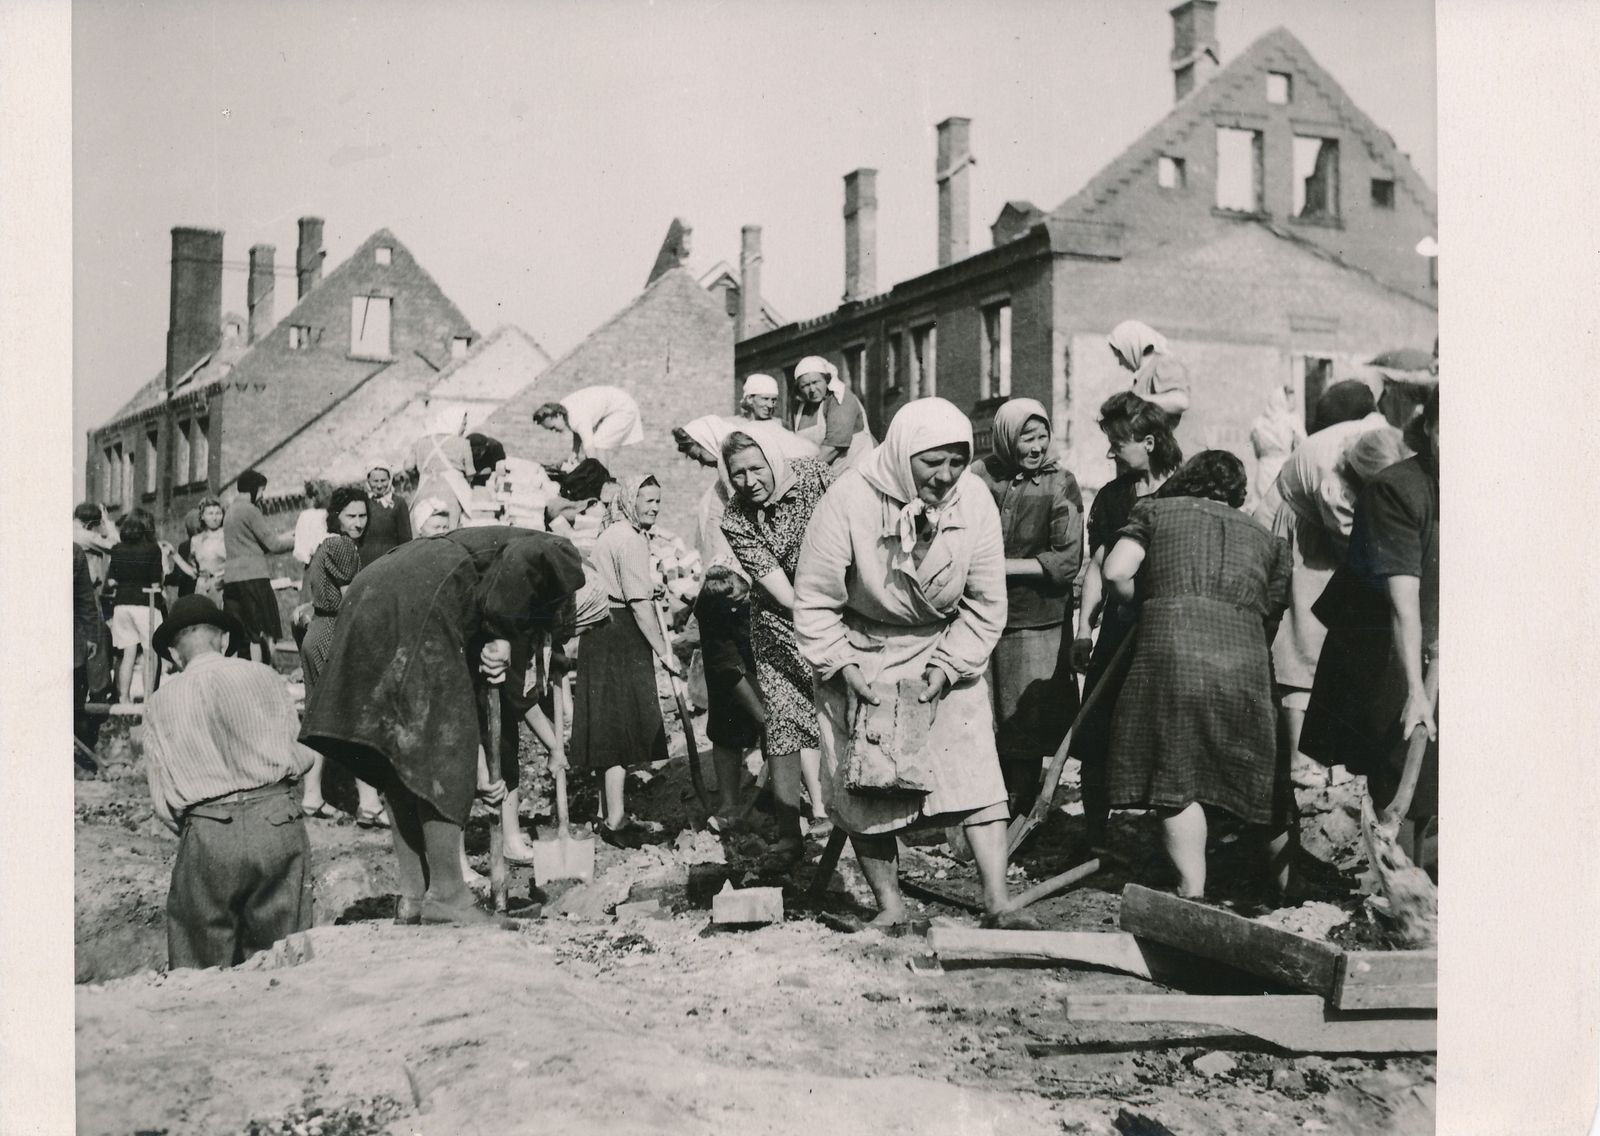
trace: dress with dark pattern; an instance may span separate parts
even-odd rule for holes
[[[1267,623],[1276,624],[1287,603],[1291,560],[1287,544],[1245,513],[1219,502],[1190,497],[1146,500],[1136,505],[1118,537],[1135,540],[1147,549],[1140,575],[1141,623],[1132,664],[1117,700],[1112,724],[1109,777],[1112,807],[1182,808],[1195,801],[1220,807],[1249,824],[1282,821],[1284,778],[1279,777]]]
[[[302,672],[308,695],[329,658],[334,628],[342,598],[342,588],[350,583],[362,566],[358,546],[347,535],[335,535],[323,540],[314,553],[305,575],[306,590],[313,607],[313,614],[301,645]]]
[[[754,588],[750,640],[756,663],[757,679],[766,716],[767,746],[770,753],[790,753],[802,748],[820,748],[820,738],[813,701],[812,668],[800,657],[791,613],[776,603],[759,585]],[[835,477],[830,467],[814,459],[796,459],[789,467],[797,483],[771,508],[746,506],[735,494],[722,519],[722,531],[747,574],[755,581],[778,567],[792,583],[797,567],[800,549],[815,506]]]

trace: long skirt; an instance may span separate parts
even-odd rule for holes
[[[610,622],[599,624],[584,634],[574,690],[574,719],[569,758],[572,769],[601,770],[615,766],[637,767],[668,758],[666,733],[657,689],[653,652],[629,607],[612,607]]]
[[[276,640],[282,637],[281,619],[277,599],[269,581],[263,577],[243,581],[225,582],[222,589],[224,610],[239,620],[253,641]]]
[[[853,793],[844,787],[842,765],[849,752],[851,729],[848,690],[841,676],[815,684],[816,717],[820,730],[822,796],[829,818],[846,832],[861,835],[895,832],[910,828],[1008,818],[1007,792],[996,752],[990,691],[983,675],[964,680],[949,687],[939,704],[918,764],[932,769],[934,787],[929,793],[905,799]],[[852,640],[871,648],[858,653],[863,676],[880,697],[894,698],[897,684],[904,679],[920,679],[939,643],[946,624],[905,627],[878,623],[846,612]]]
[[[1259,613],[1198,595],[1148,599],[1142,606],[1141,625],[1132,665],[1121,689],[1113,718],[1109,772],[1110,803],[1115,807],[1182,808],[1196,801],[1226,810],[1247,823],[1267,824],[1281,819],[1277,795],[1278,753],[1269,653]]]
[[[1002,760],[1038,760],[1055,752],[1078,710],[1079,694],[1068,651],[1072,640],[1064,638],[1062,624],[1045,628],[1020,628],[1004,632],[990,661],[989,679],[993,692],[997,725],[996,748]]]
[[[802,748],[817,748],[819,744],[816,710],[813,704],[812,668],[800,657],[792,619],[755,605],[751,613],[751,645],[756,664],[758,685],[766,715],[767,752],[774,754],[792,753]]]

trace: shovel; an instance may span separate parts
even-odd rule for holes
[[[1370,865],[1380,890],[1388,905],[1388,915],[1397,923],[1402,937],[1415,947],[1430,946],[1437,942],[1438,889],[1426,872],[1414,865],[1398,840],[1398,830],[1411,805],[1429,739],[1427,731],[1417,727],[1411,736],[1399,787],[1389,805],[1378,815],[1369,794],[1362,798],[1363,837]],[[1436,714],[1438,694],[1438,661],[1436,656],[1425,675],[1425,691]]]
[[[147,705],[155,688],[158,671],[158,666],[153,647],[153,637],[156,626],[157,598],[165,589],[161,586],[148,586],[144,590],[148,597],[147,616],[147,638],[143,648],[144,652],[144,672],[143,676],[145,701]]]
[[[553,839],[542,837],[533,843],[533,871],[535,884],[541,887],[555,879],[591,880],[594,873],[594,844],[592,839],[577,840],[570,835],[565,766],[553,770],[557,819],[556,833]],[[559,744],[564,744],[564,709],[563,690],[558,687],[554,691],[553,706],[554,710],[553,729]]]
[[[678,676],[669,674],[670,681],[686,743],[692,785],[702,808],[708,816],[715,813],[703,780],[699,755],[690,713],[687,704],[685,683]],[[671,639],[665,614],[660,604],[653,604],[664,642],[670,647]]]
[[[500,811],[498,805],[491,811],[490,828],[490,888],[495,912],[504,914],[508,911],[507,898],[508,872],[504,850],[504,835],[500,821]],[[491,783],[502,780],[501,759],[502,726],[501,719],[501,691],[499,685],[490,685],[487,689],[487,727],[486,762]]]

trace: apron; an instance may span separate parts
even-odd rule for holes
[[[442,481],[453,493],[458,503],[460,517],[471,519],[472,513],[472,490],[466,478],[443,452],[438,439],[445,435],[428,435],[432,451],[424,463],[428,467],[420,471],[419,483],[416,496],[420,500],[430,495],[422,490],[429,481]]]
[[[909,799],[868,796],[848,792],[843,785],[843,757],[850,738],[849,696],[842,676],[816,682],[814,691],[821,741],[821,784],[829,818],[847,832],[861,834],[894,832],[916,824],[953,824],[963,815],[1008,801],[995,747],[992,706],[986,676],[967,679],[950,686],[940,703],[917,765],[931,769],[934,788],[926,795]],[[863,675],[880,697],[894,697],[895,685],[903,679],[920,679],[938,646],[946,624],[936,623],[913,627],[879,623],[847,610],[844,619]]]
[[[842,461],[836,463],[835,468],[840,471],[856,467],[876,446],[869,429],[865,427],[854,435]],[[826,433],[825,396],[823,404],[819,406],[816,424],[794,431],[797,436],[813,443],[820,448],[823,444]]]

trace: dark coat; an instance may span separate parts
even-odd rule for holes
[[[477,711],[479,651],[491,639],[508,639],[513,650],[503,695],[517,705],[528,700],[524,681],[539,634],[570,615],[570,597],[585,582],[579,553],[565,538],[497,525],[471,528],[405,543],[356,575],[342,603],[325,667],[308,701],[300,740],[349,767],[355,775],[384,789],[397,781],[455,823],[465,823],[474,796],[480,731]]]

